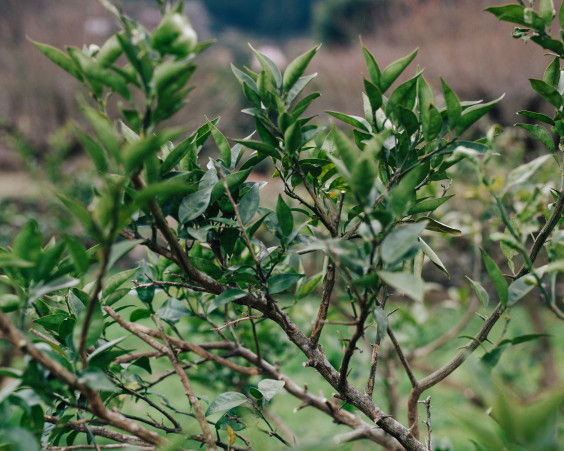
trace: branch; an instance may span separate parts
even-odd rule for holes
[[[327,318],[331,297],[335,283],[335,263],[328,261],[327,268],[326,280],[322,295],[321,302],[309,341],[312,347],[316,347],[321,335],[325,323]]]
[[[167,356],[176,372],[184,388],[187,397],[195,413],[196,418],[199,424],[205,439],[205,443],[207,444],[210,451],[215,451],[216,449],[215,442],[200,403],[194,391],[187,375],[181,366],[177,356],[169,342],[166,335],[161,322],[157,315],[152,317],[159,330],[162,339],[165,344]]]
[[[240,373],[250,375],[257,375],[259,371],[255,368],[248,368],[234,363],[220,356],[213,354],[206,350],[201,346],[173,337],[167,335],[166,338],[170,343],[184,351],[188,351],[193,352],[208,360],[210,360],[218,364]],[[147,341],[147,339],[156,338],[162,338],[158,332],[140,324],[132,323],[125,320],[120,316],[110,307],[104,307],[104,310],[125,329],[142,339],[155,349],[161,352],[167,352],[160,343],[153,340]]]
[[[428,396],[425,401],[418,401],[418,403],[420,403],[424,404],[426,409],[427,415],[427,419],[425,422],[426,426],[427,424],[428,434],[428,438],[427,443],[428,451],[432,451],[432,434],[431,419],[431,415],[430,410],[432,406],[430,405],[431,396]]]
[[[64,451],[83,450],[87,450],[91,449],[95,450],[108,449],[131,449],[133,445],[127,444],[109,444],[105,445],[80,445],[64,446],[62,447],[48,445],[42,449],[48,451]],[[154,447],[134,446],[134,449],[147,450],[154,450]]]
[[[49,370],[54,376],[67,384],[73,389],[79,390],[89,403],[91,407],[91,411],[103,421],[117,428],[125,431],[138,437],[148,444],[158,445],[168,443],[165,439],[156,433],[148,430],[136,423],[129,420],[119,413],[109,410],[105,405],[98,392],[92,389],[85,383],[79,381],[77,377],[58,362],[52,359],[41,351],[24,336],[10,321],[4,313],[0,310],[0,330],[3,334],[5,339],[11,343],[18,349],[32,358],[45,368]]]
[[[415,387],[418,383],[411,369],[407,360],[404,355],[400,345],[390,327],[387,328],[387,333],[391,340],[399,359],[402,364],[407,375],[411,383],[412,387]]]
[[[222,326],[211,329],[209,330],[216,331],[220,331],[226,328],[236,325],[240,324],[239,323],[247,320],[262,319],[264,318],[264,315],[250,316],[249,314],[248,316],[242,317],[224,324]]]
[[[60,418],[55,416],[44,415],[44,419],[46,423],[54,424],[56,428],[65,428],[84,433],[90,433],[94,435],[106,438],[122,443],[143,447],[148,445],[147,443],[135,436],[127,435],[99,426],[87,426],[82,422],[69,421],[65,423],[59,424]],[[154,447],[148,447],[148,449],[154,449]]]
[[[88,331],[93,314],[98,301],[98,296],[102,289],[102,281],[109,261],[110,245],[105,245],[102,249],[102,259],[100,268],[95,283],[94,287],[88,299],[88,306],[81,332],[78,349],[78,353],[80,357],[82,368],[86,369],[88,365],[86,347],[86,340]]]

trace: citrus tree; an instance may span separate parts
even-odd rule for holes
[[[277,426],[267,406],[283,392],[297,398],[299,404],[351,429],[339,441],[370,440],[387,449],[432,450],[430,398],[422,396],[461,366],[474,351],[485,344],[495,323],[532,289],[559,318],[563,316],[556,303],[556,277],[562,269],[562,232],[553,232],[561,220],[564,198],[562,187],[551,192],[553,197],[531,245],[529,235],[536,218],[506,206],[515,188],[552,157],[546,155],[512,171],[502,193],[493,189],[486,163],[494,157],[495,127],[483,139],[469,140],[467,130],[499,102],[463,102],[442,79],[442,101],[437,100],[419,68],[403,79],[418,51],[381,68],[367,48],[362,46],[368,76],[364,81],[364,110],[359,117],[327,110],[339,125],[327,128],[306,113],[320,93],[310,92],[308,66],[319,46],[297,57],[283,71],[266,56],[250,47],[261,67],[259,72],[233,67],[257,129],[244,139],[228,139],[220,132],[219,118],[207,120],[194,132],[162,125],[185,105],[197,57],[210,43],[199,43],[182,5],[158,1],[163,16],[160,25],[151,32],[123,13],[118,4],[102,2],[121,27],[104,45],[61,50],[33,41],[38,50],[83,84],[91,99],[81,103],[90,131],[76,127],[76,134],[98,172],[88,205],[64,194],[58,197],[83,227],[86,239],[68,235],[49,240],[41,236],[37,222],[29,221],[6,249],[1,249],[0,335],[11,358],[1,374],[10,381],[0,392],[0,440],[10,449],[67,449],[129,446],[147,449],[182,449],[204,444],[208,449],[244,449],[293,445],[292,436]],[[417,341],[403,344],[395,334],[394,312],[411,309],[424,301],[423,263],[429,261],[447,276],[449,271],[429,244],[431,236],[460,235],[460,231],[436,219],[434,211],[450,199],[448,185],[454,166],[468,160],[497,205],[501,230],[491,238],[500,242],[510,273],[505,275],[485,249],[482,260],[495,290],[496,306],[488,308],[489,295],[478,280],[469,279],[487,315],[470,340],[445,364],[419,378],[411,366],[457,334],[476,309],[461,313],[461,323],[432,343]],[[556,109],[554,118],[535,112],[521,112],[552,127],[522,124],[556,156],[564,133],[560,59],[564,54],[564,42],[547,34],[555,14],[552,1],[541,1],[538,12],[522,3],[488,9],[500,19],[518,23],[516,35],[534,41],[555,54],[542,80],[531,80],[532,87]],[[319,375],[332,397],[316,394],[284,370],[284,354],[301,355],[305,376]],[[407,421],[397,415],[396,395],[382,387],[396,384],[389,370],[397,361],[411,384],[406,393]],[[280,189],[273,200],[260,193],[267,182],[253,181],[250,174],[267,159]],[[528,336],[499,340],[485,355],[490,363],[505,347],[539,337]],[[326,329],[338,323],[351,332],[336,345]],[[131,257],[125,270],[122,257],[138,248],[145,248],[147,258]],[[539,429],[517,440],[532,446],[539,440]],[[175,399],[158,391],[163,384],[175,385]],[[548,263],[540,267],[534,262],[545,247]],[[424,413],[425,437],[420,431],[420,408]],[[200,152],[204,146],[212,151],[207,160]],[[555,433],[542,429],[544,438]]]

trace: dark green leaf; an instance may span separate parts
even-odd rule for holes
[[[235,142],[239,143],[251,149],[256,150],[260,153],[265,154],[274,158],[280,158],[280,153],[278,149],[269,144],[263,142],[250,140],[235,140]]]
[[[544,145],[553,153],[555,152],[555,147],[554,140],[552,136],[548,130],[544,127],[540,125],[532,124],[515,124],[518,126],[528,131],[537,139]]]
[[[559,84],[560,78],[560,59],[557,55],[551,63],[547,68],[544,73],[543,77],[543,81],[557,89]]]
[[[227,174],[225,178],[229,189],[233,195],[240,186],[247,178],[253,168],[242,170],[231,174]],[[221,195],[225,193],[225,188],[223,184],[223,180],[219,180],[213,187],[210,200],[210,204],[213,204]]]
[[[377,110],[381,107],[383,103],[383,99],[382,94],[380,90],[376,84],[369,80],[365,79],[363,81],[366,94],[369,100],[370,105],[373,112]]]
[[[283,200],[281,195],[279,194],[276,209],[276,213],[279,225],[281,230],[284,237],[288,237],[292,233],[293,229],[293,216],[291,211],[287,204]]]
[[[257,211],[260,204],[260,196],[259,192],[260,188],[259,184],[254,184],[251,188],[242,198],[238,206],[241,222],[245,225],[252,219]]]
[[[209,187],[188,195],[184,198],[180,204],[178,214],[180,222],[184,224],[202,215],[206,210],[210,203],[211,195],[213,187]]]
[[[298,282],[305,274],[289,274],[278,274],[271,277],[268,282],[269,290],[269,294],[277,294],[282,292],[286,290]]]
[[[371,128],[367,121],[361,117],[353,116],[338,112],[327,110],[324,112],[352,126],[363,130],[367,132],[371,132]]]
[[[447,108],[447,115],[449,127],[451,130],[455,128],[457,122],[462,112],[462,108],[458,97],[441,77],[441,81],[446,104]]]
[[[248,296],[248,293],[240,289],[229,289],[216,297],[213,301],[208,308],[207,313],[208,315],[216,309],[224,306],[229,303],[242,298]]]
[[[538,120],[546,123],[550,125],[554,125],[554,120],[545,114],[539,113],[523,110],[520,111],[516,113],[518,114]]]
[[[550,103],[558,109],[562,104],[562,96],[555,87],[552,86],[542,80],[534,79],[529,79],[530,83],[534,90]]]
[[[418,76],[417,76],[399,85],[391,94],[386,105],[386,113],[388,116],[392,114],[397,107],[401,106],[409,110],[413,109],[415,104],[417,88],[416,90]]]
[[[331,132],[331,136],[333,140],[339,154],[349,173],[351,173],[355,166],[359,155],[359,151],[355,147],[351,141],[341,132],[335,128]]]
[[[175,324],[177,322],[181,319],[191,315],[190,310],[186,306],[184,302],[175,298],[171,297],[161,306],[161,308],[157,311],[157,315],[163,320],[171,324]]]

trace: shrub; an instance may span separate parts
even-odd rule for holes
[[[151,33],[106,0],[104,4],[122,26],[102,47],[67,48],[67,53],[34,41],[40,51],[86,86],[95,107],[84,101],[81,107],[93,131],[75,130],[98,172],[89,206],[63,193],[58,196],[95,244],[89,248],[70,234],[45,242],[35,221],[28,222],[0,255],[4,293],[0,295],[0,337],[10,345],[4,375],[14,380],[0,392],[0,438],[7,448],[27,450],[85,443],[101,449],[106,442],[169,450],[206,444],[207,449],[262,449],[291,444],[291,436],[277,427],[267,407],[283,390],[352,431],[337,438],[344,441],[368,439],[387,449],[432,449],[430,397],[419,398],[459,368],[478,347],[485,347],[493,326],[536,286],[540,298],[560,319],[563,315],[556,303],[556,278],[562,270],[560,224],[564,202],[564,189],[544,191],[553,201],[529,251],[526,240],[536,225],[537,203],[529,196],[526,202],[505,204],[552,155],[544,155],[510,172],[502,192],[494,186],[486,164],[494,157],[496,127],[478,141],[463,140],[462,135],[497,103],[462,102],[443,79],[444,107],[439,104],[420,70],[401,84],[394,83],[416,57],[416,51],[382,69],[363,45],[369,79],[364,79],[364,118],[329,110],[327,114],[352,128],[352,134],[318,125],[305,112],[320,93],[304,91],[314,76],[306,73],[318,46],[294,59],[283,72],[269,58],[253,50],[263,69],[258,73],[233,67],[255,121],[256,135],[230,141],[218,129],[218,119],[209,120],[193,133],[161,126],[185,105],[195,59],[210,43],[198,43],[189,21],[181,14],[182,4],[162,6],[163,22]],[[462,160],[471,166],[495,202],[503,229],[490,237],[500,243],[510,274],[505,276],[487,250],[482,251],[484,264],[495,291],[489,294],[478,280],[469,280],[486,313],[477,331],[450,361],[420,379],[410,366],[457,334],[478,307],[471,305],[457,326],[433,343],[403,342],[396,333],[404,324],[389,319],[399,307],[414,316],[426,293],[421,269],[426,258],[447,276],[449,271],[421,234],[460,234],[459,230],[436,219],[434,211],[451,198],[445,183]],[[549,125],[558,138],[564,136],[560,68],[564,44],[546,33],[555,15],[551,1],[541,1],[539,13],[520,4],[488,9],[500,19],[518,23],[516,34],[556,53],[542,80],[531,80],[532,88],[555,107],[555,118],[524,110],[521,114]],[[532,449],[558,449],[554,416],[562,402],[562,391],[552,396],[533,419],[511,411],[509,397],[492,394],[493,414],[503,430],[500,443]],[[284,372],[285,356],[296,352],[305,359],[302,380],[319,376],[335,393],[330,399],[316,394]],[[265,183],[249,179],[254,167],[270,158],[282,190],[272,200],[260,195]],[[409,381],[406,426],[397,415],[396,383],[391,370],[396,357]],[[481,358],[491,368],[505,349],[540,337],[528,334],[507,339],[505,333]],[[552,133],[541,125],[521,125],[557,156]],[[147,249],[147,259],[125,270],[117,264],[120,258],[139,247]],[[326,330],[336,324],[351,328],[336,347]],[[209,139],[217,149],[216,157],[201,162],[198,152]],[[419,403],[426,407],[427,443],[420,438]],[[176,386],[167,397],[153,387],[174,376]],[[541,249],[546,249],[547,265],[534,265]],[[211,400],[205,396],[212,385],[222,391]],[[379,402],[388,395],[391,416]],[[487,307],[490,296],[499,301],[493,309]],[[560,26],[564,29],[564,9],[560,9]]]

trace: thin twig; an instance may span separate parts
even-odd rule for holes
[[[186,283],[169,281],[153,281],[149,283],[140,283],[136,280],[132,280],[136,288],[147,288],[165,286],[169,286],[182,288],[186,288],[193,291],[201,292],[205,292],[207,291],[203,288]]]
[[[220,176],[227,196],[233,208],[236,220],[238,224],[246,246],[249,251],[254,262],[257,270],[257,274],[263,284],[266,280],[263,272],[262,267],[252,246],[252,244],[246,232],[246,230],[239,213],[238,207],[231,194],[227,181],[226,177],[222,170],[220,165],[216,164],[216,168],[217,172]]]
[[[431,416],[431,411],[430,413],[431,407],[432,407],[430,403],[431,399],[431,396],[428,396],[425,401],[418,401],[418,403],[420,403],[424,404],[426,409],[427,415],[427,419],[425,422],[426,426],[427,424],[428,436],[427,445],[428,451],[432,451],[432,437]]]
[[[328,312],[331,298],[335,283],[335,273],[336,267],[334,262],[330,261],[327,264],[327,270],[325,284],[324,286],[320,305],[309,340],[312,347],[317,346],[319,340],[323,329],[323,327],[326,322]]]
[[[390,327],[387,328],[387,333],[392,343],[400,361],[401,362],[412,385],[412,388],[416,386],[418,382],[413,373],[399,343]]]
[[[156,325],[160,333],[162,339],[166,347],[167,355],[183,386],[187,397],[192,407],[205,439],[205,442],[208,446],[208,450],[213,451],[217,449],[214,439],[208,424],[203,410],[186,373],[181,366],[177,356],[168,340],[159,317],[156,315],[152,315],[152,318]]]
[[[31,328],[30,327],[29,332],[41,339],[49,343],[54,346],[58,347],[61,345],[53,339],[36,330],[36,329]]]
[[[264,315],[260,315],[254,316],[249,315],[249,316],[242,317],[224,324],[224,325],[211,329],[209,330],[214,331],[220,331],[231,326],[235,326],[239,324],[239,323],[247,320],[262,319],[266,317]]]

